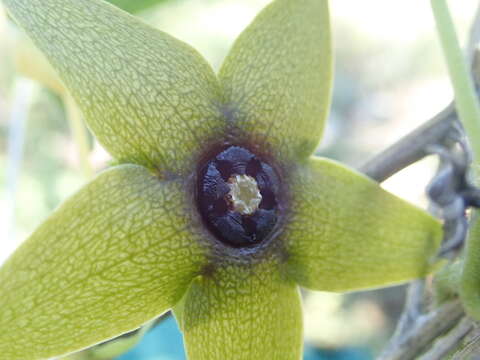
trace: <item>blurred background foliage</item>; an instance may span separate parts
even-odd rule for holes
[[[316,152],[358,168],[368,157],[378,152],[441,110],[451,100],[451,91],[434,31],[434,25],[428,2],[367,0],[360,1],[334,0],[331,6],[336,62],[333,104],[323,144]],[[0,6],[0,263],[36,228],[61,201],[74,192],[87,181],[86,172],[82,170],[78,147],[72,135],[61,85],[42,62],[42,58],[25,37],[7,18]],[[305,334],[306,344],[305,359],[370,359],[381,347],[391,334],[403,303],[404,286],[345,295],[304,291]],[[147,22],[191,44],[203,54],[217,70],[234,39],[269,0],[109,0],[114,4],[142,18]],[[119,359],[124,360],[184,359],[181,336],[171,315],[167,317],[146,335],[138,346]],[[382,185],[390,191],[423,207],[427,205],[423,191],[436,166],[434,159],[426,159],[394,176]],[[475,0],[450,3],[463,39],[477,4]],[[88,162],[96,172],[108,166],[110,157],[89,134],[86,142],[89,147]]]
[[[120,8],[128,12],[135,14],[148,9],[168,0],[107,0],[107,1]]]

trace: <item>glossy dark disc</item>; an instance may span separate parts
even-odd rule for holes
[[[234,247],[244,247],[258,244],[270,234],[277,220],[277,196],[279,189],[279,178],[272,167],[247,149],[236,146],[231,146],[217,154],[203,165],[198,173],[197,196],[198,208],[206,225],[219,241]],[[255,212],[248,214],[242,214],[234,209],[229,198],[230,187],[228,182],[234,175],[247,175],[255,180],[262,199]]]

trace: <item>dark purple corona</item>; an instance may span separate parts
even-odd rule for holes
[[[209,229],[220,241],[234,247],[244,247],[258,244],[267,237],[274,227],[277,220],[277,196],[279,189],[279,179],[273,168],[247,149],[236,146],[231,146],[216,155],[211,159],[199,170],[197,196],[198,207],[204,221]]]

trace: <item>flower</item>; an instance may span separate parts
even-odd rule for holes
[[[299,359],[302,351],[302,312],[298,286],[327,291],[347,291],[386,285],[425,275],[432,267],[430,259],[436,252],[441,236],[440,224],[429,215],[381,189],[375,182],[333,161],[311,156],[319,141],[330,100],[332,63],[327,0],[274,0],[237,39],[217,77],[198,53],[187,45],[100,0],[2,0],[10,14],[44,52],[83,111],[91,131],[120,164],[103,172],[55,211],[8,260],[0,270],[0,329],[0,353],[7,359],[33,359],[50,357],[76,351],[129,331],[172,308],[183,332],[189,359]]]

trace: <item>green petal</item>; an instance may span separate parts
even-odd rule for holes
[[[396,283],[423,276],[432,270],[433,258],[436,253],[442,236],[441,225],[427,213],[385,191],[376,183],[364,176],[326,159],[312,158],[305,167],[297,168],[292,177],[292,213],[283,235],[288,255],[289,272],[300,285],[317,290],[332,291],[342,291],[376,287]]]
[[[134,17],[105,2],[96,0],[4,0],[7,9],[49,59],[83,111],[88,125],[108,151],[120,161],[137,163],[169,172],[181,172],[197,154],[200,146],[207,140],[217,137],[225,125],[217,105],[221,101],[219,85],[211,68],[195,50],[170,36],[150,27]]]
[[[2,358],[13,360],[46,358],[78,350],[134,329],[166,311],[179,300],[204,263],[204,251],[197,242],[185,208],[184,185],[178,182],[159,180],[141,166],[125,165],[106,171],[61,206],[13,255],[0,270],[0,330],[0,352]]]
[[[28,37],[24,36],[17,36],[14,51],[14,57],[16,70],[22,74],[36,81],[61,96],[65,94],[65,87],[44,55],[34,45]]]
[[[323,129],[329,106],[332,80],[332,57],[328,8],[328,2],[323,0],[276,0],[258,15],[252,24],[240,35],[224,63],[219,75],[226,94],[230,117],[229,122],[233,130],[238,130],[247,140],[267,144],[279,157],[293,160],[303,158],[312,153],[317,146]]]
[[[234,266],[219,268],[212,274],[205,275],[196,279],[183,300],[181,316],[175,316],[180,319],[189,360],[244,360],[256,359],[297,360],[301,358],[303,340],[302,335],[302,319],[301,302],[297,286],[281,277],[279,270],[275,265],[265,263],[253,268]]]

